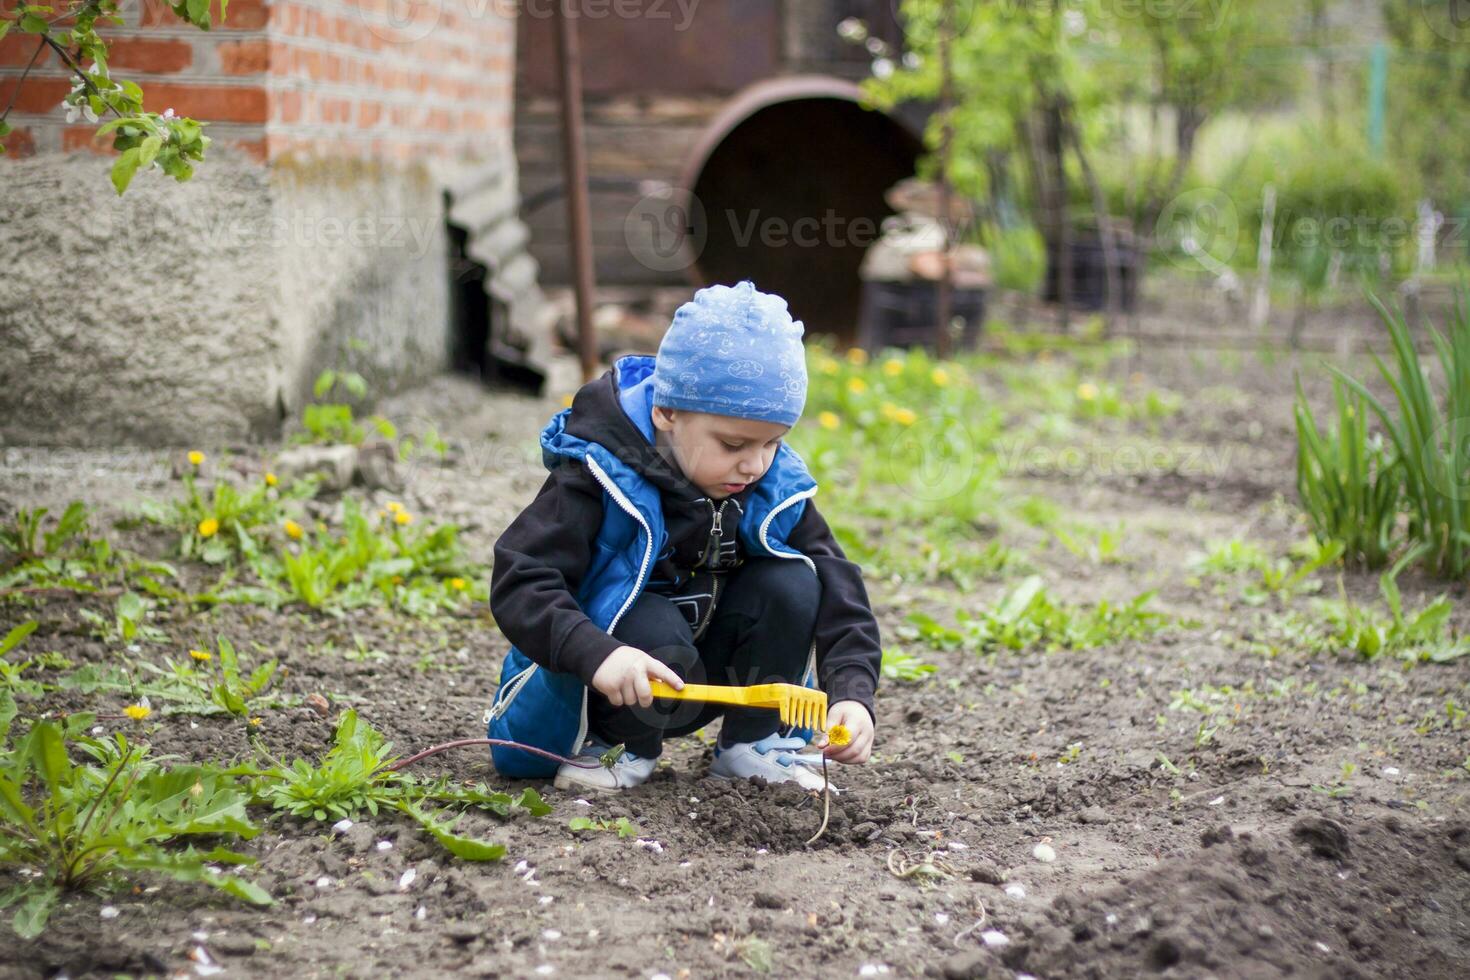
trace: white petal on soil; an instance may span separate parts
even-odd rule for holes
[[[1325,944],[1319,941],[1314,944],[1322,952],[1326,953],[1330,953],[1331,949]]]
[[[668,974],[658,973],[651,976],[648,980],[671,980]]]
[[[99,915],[104,919],[113,919],[118,917],[120,911],[114,906],[108,905],[101,907]]]
[[[518,875],[522,875],[526,873],[529,867],[529,865],[527,861],[523,859],[514,866],[514,873]]]
[[[1384,775],[1391,776],[1396,776],[1400,774],[1400,770],[1396,767],[1390,767],[1386,767],[1382,770]]]
[[[550,895],[543,895],[538,900],[539,904],[544,905],[550,905],[554,900],[554,896]]]
[[[1008,885],[1003,889],[1007,895],[1013,898],[1020,899],[1026,897],[1026,891],[1023,885],[1016,883]]]
[[[940,912],[935,914],[935,919],[938,925],[946,925],[951,917],[945,913]]]
[[[986,946],[994,948],[1007,945],[1010,941],[1006,935],[998,930],[991,930],[981,932],[981,938]]]
[[[202,943],[208,941],[208,933],[202,930],[193,932],[190,936],[197,942]]]
[[[657,854],[663,853],[664,847],[660,841],[653,839],[644,839],[640,838],[635,842],[638,847],[651,851]]]
[[[578,805],[589,807],[593,805],[585,799],[578,798],[572,802]]]
[[[376,845],[376,849],[381,852],[390,850],[394,846],[391,840],[379,840]]]
[[[1226,798],[1222,795],[1208,801],[1208,806],[1218,806],[1223,804]]]
[[[964,850],[968,848],[968,845],[959,840],[954,840],[947,842],[946,847],[953,850]]]
[[[859,968],[859,976],[870,976],[885,975],[891,972],[890,968],[887,964],[879,963],[865,963]]]
[[[1038,843],[1033,849],[1033,856],[1038,860],[1044,863],[1050,863],[1056,860],[1057,855],[1054,849],[1050,845],[1043,843]]]
[[[551,964],[540,964],[535,969],[535,973],[542,975],[549,975],[555,971],[555,967]]]
[[[399,890],[407,890],[413,883],[417,876],[416,868],[408,868],[400,877],[398,884]]]
[[[427,910],[425,906],[420,905],[415,911],[414,915],[417,920],[422,921],[426,919],[427,915]]]
[[[345,834],[354,825],[352,820],[344,818],[333,824],[332,828],[333,832],[338,835]]]
[[[317,915],[310,913],[308,913],[303,916],[302,920],[303,924],[308,925],[314,924],[317,920]]]
[[[547,940],[552,941],[559,940],[563,934],[557,929],[548,928],[542,931],[542,937]]]
[[[315,886],[320,889],[330,888],[334,881],[328,876],[320,876],[315,882]]]

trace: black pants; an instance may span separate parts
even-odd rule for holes
[[[724,578],[713,617],[696,645],[689,622],[668,597],[644,591],[618,622],[610,635],[668,665],[687,682],[735,686],[777,682],[800,683],[808,662],[821,592],[820,582],[803,560],[776,558],[751,558]],[[777,709],[757,709],[655,698],[651,706],[615,706],[596,689],[588,690],[589,731],[612,744],[624,743],[626,750],[649,759],[661,754],[663,738],[691,733],[722,716],[721,745],[758,740],[775,733],[781,725]]]

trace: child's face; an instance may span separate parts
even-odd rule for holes
[[[655,407],[651,410],[660,445],[668,445],[686,477],[710,498],[719,499],[735,494],[764,475],[775,455],[782,437],[791,427],[777,423],[706,413]]]

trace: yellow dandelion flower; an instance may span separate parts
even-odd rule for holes
[[[895,415],[895,421],[905,426],[913,425],[917,420],[917,415],[913,410],[906,408],[899,408]]]
[[[248,724],[252,727],[258,727],[262,724],[263,720],[260,716],[253,716],[248,720]]]
[[[880,407],[880,413],[886,420],[893,420],[899,408],[892,402],[884,401]]]
[[[933,369],[931,373],[931,380],[936,386],[943,387],[948,385],[952,379],[949,371],[941,367]]]
[[[847,388],[849,392],[855,395],[859,395],[865,392],[868,386],[862,378],[855,377],[850,379],[847,384]]]
[[[852,732],[844,725],[838,724],[831,727],[827,730],[828,744],[835,746],[843,746],[851,743],[852,737]]]
[[[839,370],[840,366],[837,361],[828,357],[825,357],[817,362],[817,368],[820,373],[829,375],[836,374]]]
[[[883,374],[888,377],[896,377],[902,374],[904,370],[904,363],[896,359],[890,359],[885,361],[882,367]]]
[[[1098,395],[1099,391],[1096,385],[1090,382],[1084,382],[1078,385],[1076,393],[1079,399],[1085,401],[1093,401]]]
[[[198,662],[209,662],[212,658],[212,654],[204,650],[191,649],[189,652],[191,658]]]
[[[140,721],[145,719],[150,715],[152,710],[149,706],[143,704],[127,705],[123,710],[124,714],[129,718],[136,721]]]
[[[840,426],[840,418],[836,413],[829,411],[823,411],[818,414],[818,423],[823,429],[834,430]]]
[[[205,453],[197,450],[193,450],[188,453],[187,457],[190,464],[196,467],[200,466],[206,459]]]
[[[402,575],[394,574],[391,579],[392,584],[396,585],[400,585],[405,581]]]
[[[404,510],[404,506],[398,501],[388,501],[385,505],[385,509],[390,512],[395,513]]]
[[[849,363],[856,365],[863,365],[867,363],[869,359],[869,355],[865,349],[858,347],[851,347],[846,353],[846,357]]]
[[[266,472],[264,475],[264,481],[268,487],[276,487],[279,482],[278,477],[272,472]]]
[[[411,523],[413,519],[413,514],[401,509],[394,513],[393,519],[397,525],[407,525]]]
[[[214,518],[206,518],[197,524],[197,530],[199,535],[204,538],[209,538],[216,534],[219,529],[219,521]]]
[[[288,519],[283,523],[284,530],[288,537],[294,540],[301,540],[304,535],[304,530],[301,525],[293,520]]]
[[[467,588],[467,584],[466,580],[460,577],[454,577],[449,580],[449,584],[450,588],[456,591],[463,591]]]

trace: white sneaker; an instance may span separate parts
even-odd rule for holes
[[[760,776],[770,783],[794,781],[805,789],[821,791],[825,783],[821,771],[823,757],[819,754],[799,754],[793,751],[806,746],[806,740],[796,737],[783,738],[774,734],[758,741],[734,743],[727,747],[716,745],[709,775],[724,779],[746,779],[752,776]],[[831,785],[831,792],[835,794],[841,791]]]
[[[594,736],[589,736],[582,749],[575,757],[580,762],[599,763],[594,769],[562,763],[552,783],[556,788],[574,790],[584,789],[599,792],[616,792],[639,785],[650,777],[656,766],[657,758],[645,758],[625,750],[611,769],[600,764],[600,757],[610,749],[610,745]]]

